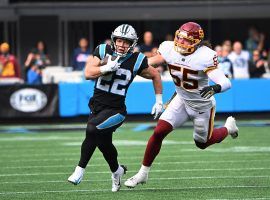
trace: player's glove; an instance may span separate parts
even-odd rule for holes
[[[208,86],[203,88],[200,92],[201,97],[208,99],[214,95],[214,94],[222,92],[221,91],[221,85],[217,84],[215,85]]]
[[[120,68],[120,63],[118,63],[118,61],[120,57],[118,55],[117,58],[114,60],[112,60],[112,56],[110,54],[108,57],[108,61],[106,65],[101,66],[100,69],[101,74],[106,74],[106,73],[115,71]]]
[[[162,94],[156,94],[156,102],[153,107],[152,110],[151,114],[154,115],[154,119],[158,118],[161,114],[163,111],[163,105],[162,98]]]

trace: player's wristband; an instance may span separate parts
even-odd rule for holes
[[[158,94],[154,95],[156,96],[156,103],[161,103],[162,104],[163,103],[162,98],[162,94]]]
[[[106,65],[102,66],[101,65],[100,70],[101,74],[104,74],[110,71],[108,66]]]
[[[221,85],[220,84],[216,84],[212,86],[212,87],[215,92],[216,93],[220,93],[221,91]]]

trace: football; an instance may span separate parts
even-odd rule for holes
[[[108,62],[109,57],[111,56],[112,61],[114,61],[117,57],[118,56],[114,56],[112,55],[106,54],[104,58],[101,60],[100,65],[101,66],[106,65]],[[112,74],[114,72],[108,72],[104,74],[102,75],[105,76]]]
[[[106,55],[101,61],[101,66],[106,65],[108,62],[108,60],[110,56],[107,54]],[[113,61],[118,57],[116,56],[115,56],[111,55],[112,62]]]

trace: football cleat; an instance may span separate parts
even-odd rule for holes
[[[69,182],[75,185],[78,185],[81,181],[83,177],[85,170],[85,169],[78,166],[75,168],[75,170],[72,175],[68,178],[68,182]]]
[[[120,165],[120,172],[118,173],[112,173],[112,192],[116,192],[120,190],[121,184],[121,179],[124,174],[126,174],[127,168],[126,166],[122,165]]]
[[[230,117],[228,117],[224,126],[225,127],[227,128],[229,136],[230,134],[233,139],[234,139],[238,137],[238,132],[239,130],[236,124],[235,117],[234,119],[231,115]]]
[[[130,188],[134,188],[136,185],[141,184],[145,184],[147,182],[148,178],[148,173],[142,172],[138,172],[137,174],[130,178],[125,181],[124,185]]]

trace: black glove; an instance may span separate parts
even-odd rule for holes
[[[221,85],[217,84],[215,85],[208,86],[203,88],[200,92],[201,97],[209,99],[210,97],[217,93],[220,93],[221,91]]]

